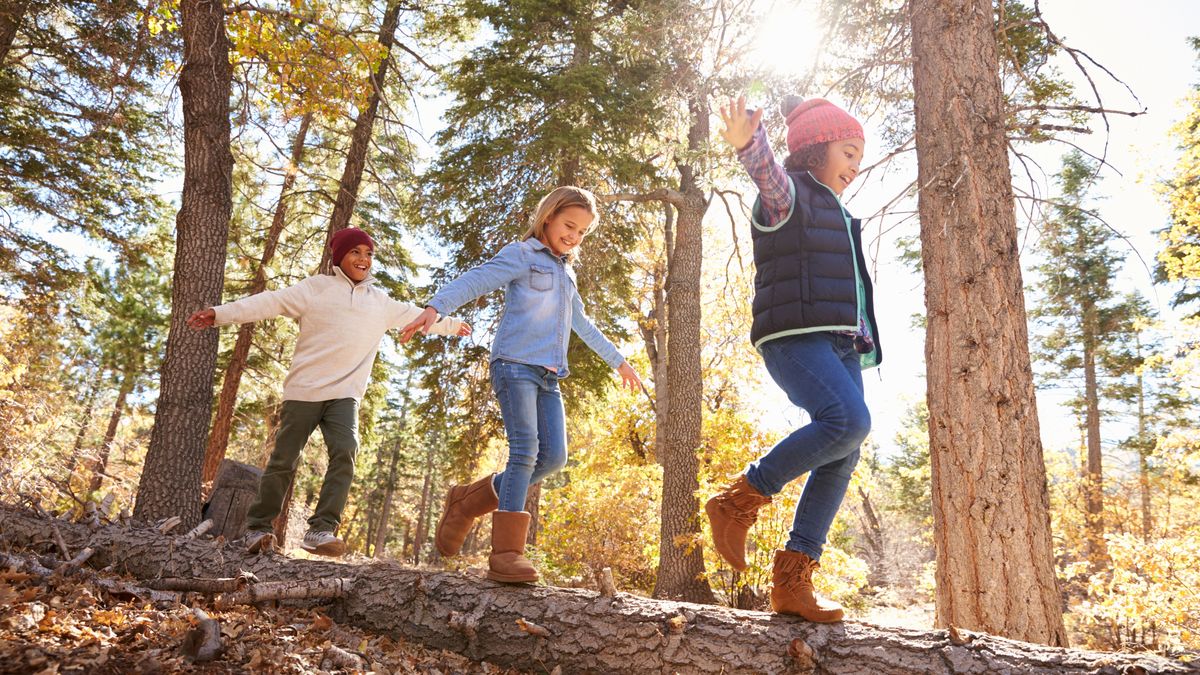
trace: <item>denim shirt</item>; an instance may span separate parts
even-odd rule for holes
[[[586,314],[577,290],[574,271],[563,256],[557,256],[539,240],[532,238],[506,245],[493,259],[469,270],[442,288],[426,304],[445,316],[466,303],[503,286],[505,290],[504,306],[491,351],[491,361],[499,359],[556,369],[560,378],[568,376],[567,351],[570,334],[572,330],[611,367],[616,368],[625,361],[616,347],[600,332]]]

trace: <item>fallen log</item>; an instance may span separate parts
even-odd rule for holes
[[[353,564],[291,559],[276,555],[248,555],[238,548],[209,541],[164,536],[152,530],[108,526],[97,529],[59,521],[62,536],[74,549],[92,548],[91,566],[109,567],[144,581],[168,577],[234,577],[246,570],[265,581],[344,579],[345,595],[332,601],[330,616],[341,622],[464,654],[468,657],[534,671],[613,673],[829,673],[959,674],[989,672],[1054,673],[1199,673],[1193,666],[1154,655],[1105,653],[1034,645],[963,630],[914,630],[880,627],[853,621],[825,626],[767,613],[649,599],[621,593],[609,598],[587,590],[498,584],[465,574],[416,570],[388,561]],[[11,546],[30,548],[58,546],[47,536],[48,520],[32,512],[0,505],[0,536]]]

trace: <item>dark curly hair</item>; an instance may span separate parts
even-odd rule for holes
[[[829,142],[820,143],[804,146],[789,154],[784,163],[785,170],[789,172],[810,171],[821,168],[825,163]]]

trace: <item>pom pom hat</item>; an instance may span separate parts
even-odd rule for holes
[[[332,261],[335,266],[340,265],[343,258],[350,250],[359,245],[365,244],[373,251],[375,247],[375,243],[367,233],[357,228],[346,228],[336,232],[332,237],[330,243]]]
[[[783,109],[788,130],[787,137],[788,152],[794,152],[806,146],[852,138],[865,139],[862,126],[853,116],[825,99],[816,98],[803,101],[794,96],[788,96],[783,105]]]

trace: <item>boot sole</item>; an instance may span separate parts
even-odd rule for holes
[[[540,577],[536,574],[532,575],[509,575],[501,574],[489,571],[486,576],[487,579],[504,583],[534,583],[538,581]]]
[[[324,544],[314,547],[310,547],[301,543],[301,548],[308,552],[327,557],[340,557],[344,555],[346,551],[346,544],[343,542],[336,542],[332,543]]]

